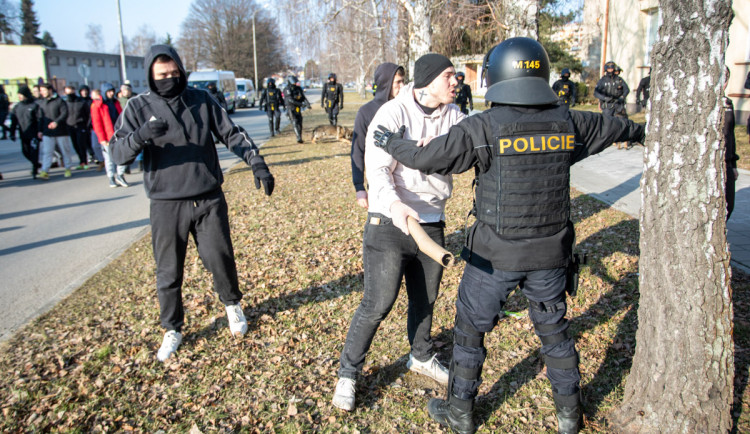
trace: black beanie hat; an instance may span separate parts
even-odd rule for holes
[[[428,53],[416,60],[414,68],[414,88],[417,89],[426,87],[447,68],[454,66],[450,60],[445,56],[435,53]]]
[[[22,86],[18,89],[18,93],[23,95],[26,98],[24,99],[33,100],[34,98],[28,86]]]

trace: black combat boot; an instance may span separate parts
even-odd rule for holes
[[[581,400],[581,392],[571,395],[561,395],[553,391],[553,397],[557,414],[558,426],[558,434],[577,434],[583,426],[583,418]]]
[[[274,129],[273,120],[271,119],[269,119],[269,128],[271,137],[275,136],[274,135]]]
[[[451,394],[448,401],[436,398],[430,400],[427,406],[430,417],[443,426],[451,428],[454,433],[461,434],[473,434],[476,429],[472,417],[474,400],[463,400],[456,397]]]

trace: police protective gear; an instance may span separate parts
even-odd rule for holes
[[[459,80],[463,80],[465,78],[465,74],[462,72],[457,72],[455,76],[456,79]]]
[[[267,86],[275,86],[275,79],[271,78],[270,77],[267,81]]]
[[[336,82],[336,75],[332,72],[329,76],[329,81],[323,87],[321,97],[321,107],[325,109],[329,119],[329,123],[334,126],[337,125],[337,119],[339,111],[343,109],[343,86]]]
[[[551,236],[565,228],[569,219],[569,169],[575,144],[574,130],[568,121],[568,107],[560,107],[538,115],[506,111],[493,117],[492,163],[489,169],[478,176],[476,209],[478,220],[494,230],[499,236],[508,239]],[[518,184],[517,179],[528,180]]]
[[[296,76],[290,76],[286,78],[289,85],[297,85],[295,84],[299,81],[298,80]]]
[[[336,80],[336,74],[334,73],[330,73],[328,77],[329,82],[332,77],[335,83]]]
[[[569,78],[571,73],[569,69],[568,68],[564,68],[561,72],[561,78],[567,76],[567,78]]]
[[[540,43],[530,38],[521,37],[507,39],[493,48],[485,58],[483,67],[486,71],[486,84],[488,88],[485,98],[492,102],[511,105],[543,105],[556,103],[558,99],[548,84],[550,72],[548,55]]]

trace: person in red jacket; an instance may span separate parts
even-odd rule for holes
[[[120,186],[127,187],[129,186],[124,177],[126,166],[122,165],[115,165],[110,155],[109,148],[109,142],[114,134],[114,130],[113,126],[122,111],[120,104],[114,96],[114,87],[108,83],[102,84],[102,91],[95,89],[92,92],[91,119],[93,129],[101,146],[110,187],[114,188]],[[103,93],[106,98],[101,98]]]

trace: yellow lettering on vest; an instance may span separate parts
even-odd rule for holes
[[[560,138],[556,136],[550,136],[547,142],[547,146],[549,150],[556,150],[560,148]],[[553,140],[557,142],[557,144],[553,145]]]
[[[509,149],[507,148],[511,147],[511,140],[509,139],[500,139],[499,142],[500,152],[501,154],[504,153],[505,149]]]
[[[513,143],[514,149],[516,152],[521,153],[525,152],[528,148],[528,141],[523,137],[516,139]],[[523,148],[519,148],[519,142],[523,141]]]
[[[535,152],[537,152],[543,150],[543,148],[536,147],[534,137],[530,137],[529,139],[530,147],[530,151]]]
[[[566,138],[566,149],[571,150],[573,150],[575,141],[574,135],[567,135]]]

